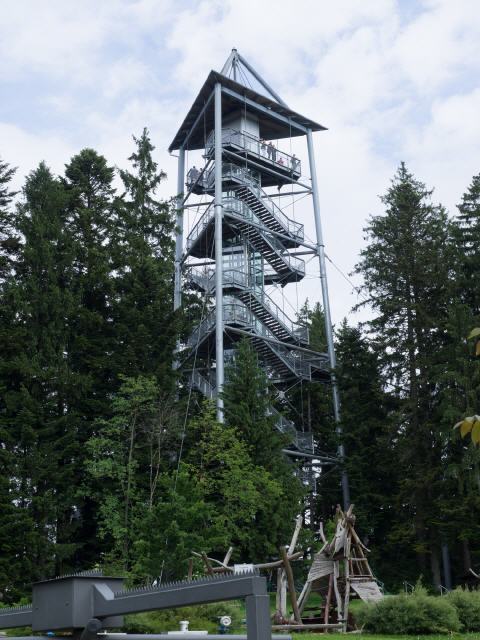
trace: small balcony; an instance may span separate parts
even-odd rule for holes
[[[255,164],[255,168],[262,172],[262,186],[269,186],[298,181],[301,175],[301,162],[295,155],[291,155],[276,148],[272,141],[266,141],[246,132],[228,128],[222,130],[222,146],[225,151],[229,151],[243,158],[252,160]],[[215,140],[213,131],[206,141],[205,153],[207,157],[213,157]]]

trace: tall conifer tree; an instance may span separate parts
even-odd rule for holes
[[[402,474],[396,507],[403,512],[405,521],[414,525],[399,527],[397,543],[410,545],[416,549],[421,571],[426,572],[429,558],[434,584],[440,583],[438,508],[437,498],[443,477],[441,458],[445,439],[438,427],[438,400],[435,393],[435,370],[445,338],[444,327],[449,297],[449,267],[451,260],[448,220],[443,207],[432,204],[430,191],[401,164],[390,187],[382,199],[386,215],[371,217],[367,231],[368,245],[362,252],[357,271],[364,279],[364,291],[376,316],[369,324],[378,339],[388,380],[397,391],[399,406],[397,422],[399,441],[398,451]]]

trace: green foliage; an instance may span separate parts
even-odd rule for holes
[[[263,554],[275,553],[279,526],[272,509],[283,497],[283,487],[269,471],[254,462],[247,445],[235,427],[216,423],[213,405],[207,403],[201,415],[190,424],[190,433],[197,446],[191,451],[190,458],[198,482],[204,489],[206,499],[212,506],[210,526],[210,550],[220,551],[234,545],[238,559],[254,561],[261,558]],[[270,532],[266,527],[270,523]]]
[[[470,591],[459,588],[447,594],[446,598],[456,609],[461,625],[462,632],[480,632],[480,592],[476,591]]]
[[[156,502],[158,494],[163,494],[166,489],[163,473],[166,467],[163,457],[176,433],[176,423],[171,414],[170,399],[160,394],[155,377],[140,376],[136,378],[125,378],[112,403],[112,417],[108,420],[98,420],[95,424],[95,433],[86,444],[88,455],[85,467],[96,482],[99,507],[99,529],[101,537],[109,539],[109,550],[106,560],[128,570],[135,560],[133,541],[140,520],[144,526],[145,513],[149,514],[147,520],[152,521],[152,512],[160,506]],[[143,473],[148,468],[148,474]]]
[[[232,622],[230,630],[237,633],[244,631],[241,624],[244,616],[244,610],[240,602],[224,602],[211,604],[186,607],[179,609],[161,611],[127,616],[125,622],[124,631],[128,633],[159,633],[165,631],[179,631],[179,620],[189,620],[189,630],[206,630],[210,633],[218,633],[219,617],[226,615],[231,616]]]
[[[445,598],[427,595],[426,591],[422,589],[416,589],[412,594],[406,595],[388,596],[376,604],[367,605],[358,610],[356,615],[357,623],[368,632],[377,634],[412,635],[458,632],[461,627],[456,608]]]
[[[251,484],[257,493],[259,506],[254,520],[255,534],[251,533],[247,544],[246,538],[241,544],[241,549],[248,559],[260,559],[262,555],[276,553],[279,545],[285,544],[290,535],[294,520],[301,508],[303,489],[298,479],[294,474],[294,468],[287,460],[282,450],[288,443],[288,439],[278,431],[275,425],[277,419],[269,410],[274,403],[272,388],[264,372],[259,365],[256,353],[247,340],[241,340],[237,349],[234,361],[226,370],[226,380],[223,393],[226,423],[231,427],[235,436],[241,439],[244,449],[249,455],[253,466]],[[234,483],[232,483],[232,499],[235,494]],[[242,470],[239,466],[238,475],[242,476]]]
[[[152,506],[138,515],[135,525],[134,560],[132,574],[135,581],[141,580],[150,582],[156,579],[168,580],[185,578],[188,570],[188,561],[192,550],[205,550],[211,548],[210,540],[215,536],[211,529],[211,525],[214,506],[209,502],[204,487],[198,482],[193,469],[183,463],[176,474],[163,473],[158,480],[158,494]]]

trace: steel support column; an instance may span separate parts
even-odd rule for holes
[[[246,597],[245,602],[246,606],[247,634],[248,640],[271,640],[270,601],[268,595],[251,595]]]
[[[178,309],[181,305],[181,267],[183,248],[183,200],[185,169],[185,151],[183,145],[179,150],[177,176],[177,190],[176,213],[176,228],[175,251],[174,294],[174,310]]]
[[[343,431],[341,424],[341,411],[338,384],[335,373],[336,365],[336,357],[333,336],[326,269],[325,252],[321,222],[319,196],[313,142],[312,131],[307,128],[307,141],[310,171],[312,184],[312,196],[314,212],[319,263],[323,305],[329,360],[330,364],[334,414],[336,425],[336,431],[340,439],[338,450],[341,466],[341,479],[344,510],[350,506],[350,494],[348,476],[344,465],[345,457],[345,449],[342,441]]]
[[[224,382],[223,311],[223,245],[222,232],[223,214],[222,191],[222,85],[218,82],[215,86],[215,116],[214,133],[215,147],[214,151],[215,171],[215,196],[214,200],[215,220],[215,285],[216,319],[216,379],[217,397],[216,401],[217,419],[220,423],[224,422],[222,390]]]

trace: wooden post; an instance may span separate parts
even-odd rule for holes
[[[223,564],[227,566],[228,566],[230,560],[233,552],[233,547],[229,547],[229,548],[224,558]]]
[[[294,614],[294,618],[300,625],[302,622],[300,614],[298,607],[296,594],[293,573],[288,557],[285,547],[280,547],[280,554],[284,563],[285,573],[286,573],[289,590],[290,594],[291,602]]]
[[[330,574],[329,579],[329,583],[326,601],[325,606],[324,616],[324,620],[325,624],[329,624],[329,614],[333,588],[333,574]]]
[[[304,586],[300,595],[298,599],[298,604],[300,616],[302,616],[303,612],[304,609],[308,600],[312,587],[312,582],[307,581]]]
[[[339,569],[339,561],[335,560],[334,564],[333,583],[337,606],[337,619],[339,623],[343,623],[343,605],[341,595],[339,591],[338,585]]]
[[[188,567],[188,574],[187,578],[190,582],[192,580],[193,576],[193,558],[191,557],[189,558]]]
[[[205,552],[202,552],[201,555],[205,565],[207,572],[209,575],[213,575],[214,574],[210,561]]]

